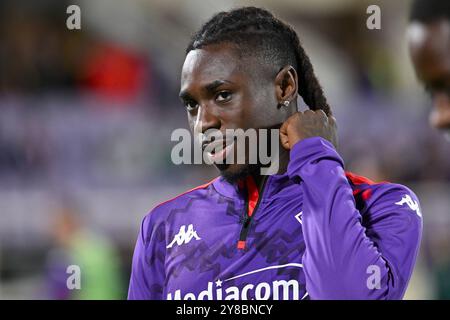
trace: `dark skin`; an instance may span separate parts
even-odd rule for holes
[[[445,19],[426,24],[416,22],[411,24],[409,28],[408,40],[411,58],[417,75],[419,79],[425,86],[432,97],[433,103],[429,118],[430,124],[437,129],[450,130],[450,21]]]
[[[203,132],[209,129],[217,129],[224,133],[226,129],[243,129],[280,128],[280,138],[283,148],[280,148],[280,155],[279,173],[285,173],[289,159],[289,151],[296,142],[310,137],[320,136],[334,143],[336,139],[336,123],[334,117],[329,117],[322,111],[313,111],[297,112],[297,103],[298,79],[295,69],[291,66],[286,66],[279,70],[272,66],[262,67],[261,62],[255,57],[240,59],[235,47],[228,43],[221,43],[193,50],[187,54],[182,70],[180,97],[187,108],[188,119],[191,129]],[[224,166],[218,167],[222,174],[227,173],[236,174],[243,170],[246,164],[231,164]],[[257,184],[261,187],[263,178],[257,174],[253,176]],[[286,107],[280,107],[280,103],[287,100],[291,103]],[[195,127],[201,121],[202,128]]]

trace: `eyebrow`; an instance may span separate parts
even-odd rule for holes
[[[424,83],[426,84],[425,86],[427,91],[434,90],[448,90],[446,89],[450,88],[450,82],[445,79],[437,79],[439,80],[434,80],[426,82]]]
[[[205,85],[203,88],[205,90],[209,92],[211,92],[215,90],[220,86],[224,84],[232,84],[232,82],[227,80],[215,80],[210,83]],[[191,96],[187,90],[184,90],[180,92],[179,97],[180,98],[184,100],[186,99],[190,99],[191,97]]]

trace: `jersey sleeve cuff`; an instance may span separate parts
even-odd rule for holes
[[[306,173],[309,167],[316,165],[320,161],[325,159],[336,161],[344,168],[344,163],[342,159],[331,142],[321,137],[311,137],[300,141],[295,144],[290,151],[290,159],[287,170],[288,176],[292,179],[297,182],[301,181],[302,173]]]

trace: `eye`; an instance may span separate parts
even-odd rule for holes
[[[434,91],[431,86],[427,85],[425,85],[424,88],[425,93],[428,97],[428,98],[432,99],[433,97]]]
[[[444,91],[448,98],[449,96],[450,98],[450,86],[447,86],[445,90],[446,91]]]
[[[446,85],[434,86],[426,85],[425,87],[425,91],[429,99],[432,100],[436,99],[436,96],[440,94],[443,94],[447,96],[448,97],[450,97],[450,86]]]
[[[198,107],[198,103],[194,101],[190,100],[191,101],[185,101],[184,104],[186,108],[188,111],[192,111],[196,109]]]
[[[228,91],[220,91],[216,96],[216,101],[221,102],[228,102],[230,99],[231,101],[232,93]]]

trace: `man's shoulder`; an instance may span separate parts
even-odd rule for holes
[[[197,198],[204,198],[208,195],[205,193],[216,179],[209,182],[188,190],[156,205],[143,217],[141,224],[141,232],[144,243],[148,243],[149,237],[156,236],[160,242],[164,240],[165,229],[167,224],[170,224],[173,219],[172,214],[185,213],[191,210],[191,200]]]
[[[352,188],[355,199],[358,209],[363,210],[375,205],[380,205],[397,206],[401,204],[410,204],[418,206],[418,199],[414,192],[411,189],[404,185],[387,181],[376,182],[363,176],[358,175],[351,172],[346,172],[346,176]]]
[[[186,206],[192,198],[205,196],[207,194],[203,193],[209,188],[210,188],[213,183],[217,178],[216,178],[208,182],[198,186],[190,189],[172,197],[154,206],[147,215],[153,216],[166,215],[174,209],[179,209]]]

